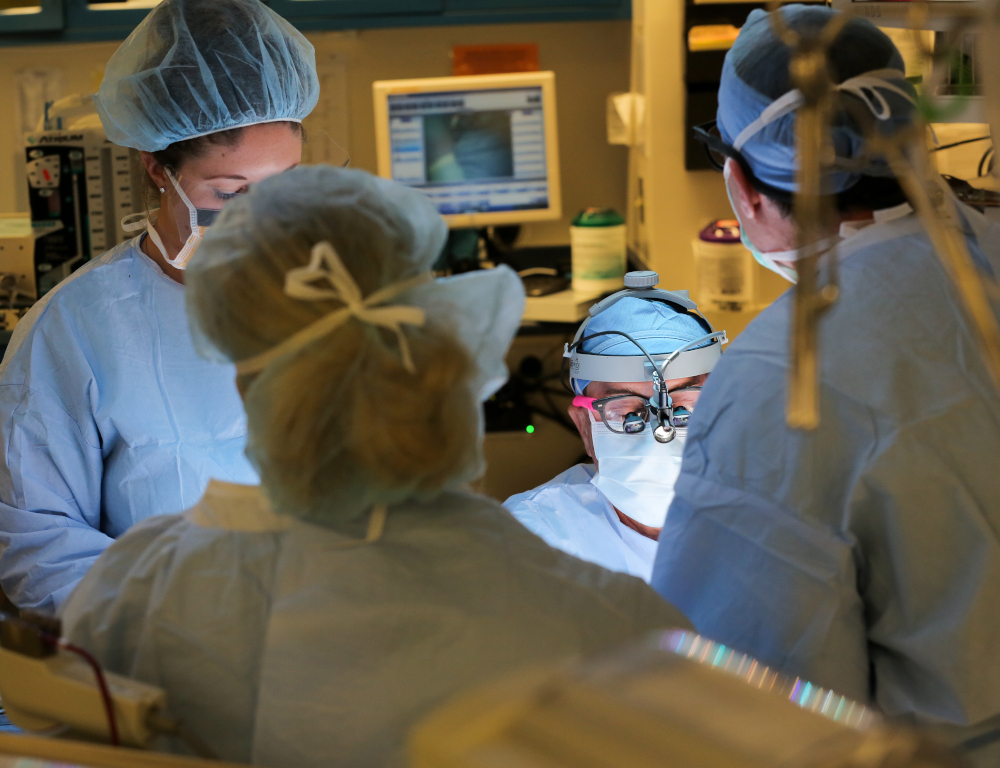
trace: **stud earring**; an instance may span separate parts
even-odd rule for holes
[[[160,187],[159,190],[161,194],[164,194],[166,190],[165,189],[164,187]]]

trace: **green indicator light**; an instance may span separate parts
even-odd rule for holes
[[[534,426],[533,425],[529,425],[526,427],[526,431],[528,434],[532,434],[535,430]]]

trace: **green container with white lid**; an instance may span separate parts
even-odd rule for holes
[[[587,208],[579,213],[572,221],[572,226],[577,227],[607,227],[624,225],[626,222],[614,209]]]
[[[587,208],[574,218],[570,230],[572,258],[572,287],[575,292],[599,293],[622,289],[626,267],[626,222],[618,213],[611,209]]]

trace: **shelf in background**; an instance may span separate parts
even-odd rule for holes
[[[914,7],[914,3],[898,0],[883,1],[855,0],[832,0],[832,7],[838,10],[849,12],[864,18],[881,27],[910,27],[910,14]],[[926,5],[929,12],[927,22],[920,27],[926,30],[945,31],[950,27],[950,20],[959,14],[965,15],[981,4],[982,0],[936,0]]]
[[[377,28],[501,24],[516,23],[631,19],[631,0],[268,0],[271,7],[302,31],[353,30]],[[129,0],[125,2],[89,3],[85,0],[41,0],[34,10],[17,9],[12,13],[0,15],[0,45],[26,45],[59,42],[76,42],[125,39],[156,4],[156,0]]]

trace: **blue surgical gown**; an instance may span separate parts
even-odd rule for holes
[[[231,367],[209,363],[195,354],[186,319],[183,286],[168,278],[131,240],[86,265],[37,303],[17,327],[0,378],[0,586],[19,607],[53,611],[112,540],[150,515],[181,512],[198,501],[211,476],[253,484],[257,476],[243,454],[247,425]]]
[[[581,464],[573,467],[535,489],[510,497],[504,504],[518,521],[553,547],[616,572],[627,573],[649,582],[658,543],[621,523],[612,504],[591,481],[595,474],[595,466]]]
[[[785,423],[792,292],[763,312],[732,345],[708,380],[692,422],[676,492],[660,540],[651,584],[690,617],[698,631],[786,671],[862,701],[873,700],[884,712],[942,728],[955,741],[987,741],[1000,712],[1000,404],[957,294],[915,215],[863,229],[840,245],[841,296],[820,322],[820,426],[814,431],[791,430]],[[977,267],[985,275],[1000,274],[1000,227],[962,206],[963,226]]]
[[[412,725],[452,695],[528,665],[552,665],[570,657],[600,652],[659,628],[690,626],[685,618],[642,581],[582,561],[551,548],[516,522],[499,503],[470,493],[450,492],[424,504],[406,503],[390,507],[384,533],[376,543],[351,547],[359,541],[335,530],[273,513],[257,488],[212,481],[200,504],[180,516],[157,517],[136,526],[106,550],[63,607],[64,632],[73,642],[90,650],[107,668],[166,689],[169,709],[225,760],[271,766],[405,766],[405,738]]]

